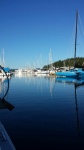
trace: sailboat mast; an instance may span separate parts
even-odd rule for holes
[[[78,20],[78,11],[76,11],[76,25],[75,38],[75,46],[74,59],[74,68],[76,64],[76,51],[77,39],[77,32]]]

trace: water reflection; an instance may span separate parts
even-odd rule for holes
[[[65,146],[68,150],[69,147],[73,148],[79,146],[82,142],[84,138],[82,138],[84,131],[84,123],[83,119],[80,114],[84,114],[83,112],[84,106],[82,110],[78,109],[79,107],[77,100],[78,96],[82,98],[81,94],[77,95],[80,90],[83,96],[84,95],[80,89],[81,89],[79,85],[76,81],[77,80],[72,81],[72,79],[68,81],[68,78],[67,81],[60,79],[57,82],[57,78],[49,76],[33,76],[25,75],[20,78],[16,77],[11,79],[11,85],[9,94],[8,94],[10,99],[13,98],[16,108],[12,113],[12,115],[8,112],[4,114],[2,111],[1,115],[3,122],[7,125],[9,130],[9,134],[11,134],[14,142],[15,142],[16,149],[35,149],[33,148],[40,149],[46,147],[46,149],[59,149],[60,145],[62,150]],[[62,82],[66,85],[65,87],[60,85],[63,85]],[[67,91],[67,86],[68,88],[71,91]],[[82,82],[80,80],[80,86]],[[82,134],[80,139],[80,133]],[[76,88],[76,91],[73,89]],[[8,122],[8,126],[7,124],[6,122]],[[82,123],[83,121],[83,125],[82,127]]]
[[[50,91],[48,91],[52,99],[53,95],[53,91],[55,84],[55,76],[51,76],[48,74],[36,74],[38,75],[30,74],[21,74],[21,75],[20,77],[17,73],[17,76],[16,74],[14,75],[15,79],[21,79],[20,82],[21,80],[22,82],[22,78],[25,82],[24,84],[27,84],[25,85],[26,87],[28,83],[30,86],[30,88],[32,84],[34,89],[34,85],[36,87],[37,91],[38,91],[42,94],[44,92],[44,88],[48,87],[46,88]]]
[[[82,78],[65,78],[57,77],[56,80],[56,82],[58,82],[70,84],[76,84],[74,85],[79,86],[84,85],[84,78],[80,79]]]
[[[78,103],[77,96],[77,89],[82,86],[84,86],[84,79],[78,78],[79,79],[69,78],[56,78],[56,82],[63,83],[65,83],[69,85],[73,84],[74,88],[75,102],[76,113],[77,125],[78,137],[80,137],[80,128],[79,115]]]

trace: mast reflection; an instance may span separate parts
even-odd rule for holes
[[[77,125],[78,137],[80,137],[80,125],[79,118],[78,107],[77,94],[77,88],[83,86],[84,86],[84,79],[78,78],[77,79],[73,78],[65,78],[57,77],[56,80],[56,82],[63,83],[65,83],[69,85],[73,84],[74,86],[75,102],[76,114],[77,121]]]

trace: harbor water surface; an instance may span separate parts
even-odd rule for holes
[[[53,76],[39,76],[24,75],[20,76],[12,76],[9,83],[9,90],[5,99],[6,99],[6,101],[10,103],[15,107],[10,111],[8,108],[0,109],[0,120],[3,124],[9,135],[13,143],[17,150],[29,150],[36,149],[43,150],[64,149],[80,149],[78,150],[84,149],[84,86],[82,85],[77,87],[73,82],[70,83],[55,79],[57,78]]]

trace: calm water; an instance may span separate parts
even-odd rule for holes
[[[84,86],[82,85],[78,87],[75,86],[74,83],[69,83],[62,81],[57,81],[55,77],[51,77],[45,76],[46,77],[38,76],[29,76],[15,77],[15,76],[10,79],[10,84],[8,93],[5,100],[15,106],[14,107],[11,111],[9,109],[3,108],[5,109],[0,109],[0,119],[3,124],[4,125],[14,144],[17,150],[22,150],[20,149],[27,150],[37,149],[42,150],[51,150],[55,149],[57,150],[62,149],[64,148],[66,150],[71,149],[69,150],[76,149],[84,149]]]

